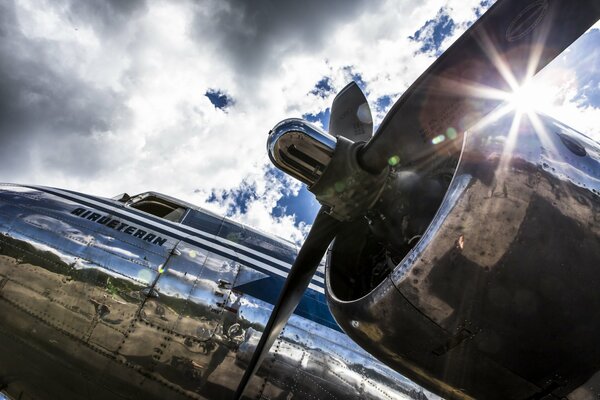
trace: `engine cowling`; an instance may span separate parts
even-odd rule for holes
[[[481,124],[465,134],[424,144],[419,138],[407,136],[400,139],[417,149],[418,158],[401,161],[422,176],[435,178],[443,188],[443,197],[432,210],[421,210],[418,200],[395,200],[391,189],[382,197],[378,208],[385,216],[371,215],[347,225],[330,247],[326,269],[327,295],[332,313],[344,331],[365,349],[393,368],[433,391],[454,399],[477,398],[512,399],[541,398],[546,395],[563,396],[588,390],[584,384],[600,371],[600,348],[597,344],[600,322],[595,312],[600,306],[600,147],[587,137],[546,116],[509,114],[497,121]],[[406,224],[414,213],[428,224],[426,230],[403,247]],[[439,176],[453,174],[451,182],[445,186]]]

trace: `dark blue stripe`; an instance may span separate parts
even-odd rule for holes
[[[325,295],[317,292],[308,292],[303,296],[294,313],[322,325],[342,332],[341,328],[336,323],[327,305]],[[235,289],[268,303],[274,305],[277,300],[285,279],[278,277],[272,277],[254,281],[235,287]]]
[[[227,248],[244,255],[258,260],[286,273],[289,272],[280,265],[262,257],[224,242],[219,241],[209,236],[203,236],[202,239]],[[197,235],[196,232],[186,229],[185,225],[178,224],[159,218],[147,213],[144,213],[133,208],[127,208],[128,212],[153,221],[157,223],[170,225],[175,229],[191,235]],[[111,200],[85,194],[64,189],[59,189],[61,190],[75,195],[80,196],[114,207],[118,207],[122,204],[118,204]],[[55,195],[61,196],[62,195],[51,190],[53,188],[47,188],[34,188],[37,189],[46,190]],[[119,215],[123,218],[132,218],[114,212],[109,210],[104,209],[104,211],[115,215]],[[156,230],[167,235],[173,235],[169,232],[160,230],[160,228],[153,228]],[[324,279],[324,274],[318,271],[314,274]],[[289,262],[289,260],[285,260],[278,257],[274,257],[284,262]],[[80,200],[72,198],[68,199],[79,202]],[[85,203],[91,207],[98,207],[87,203]],[[322,288],[323,285],[319,283],[315,283]]]

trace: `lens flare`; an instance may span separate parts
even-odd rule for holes
[[[435,137],[431,140],[432,144],[436,145],[441,143],[445,140],[445,136],[443,135],[439,135]]]
[[[400,161],[400,157],[396,155],[394,155],[388,159],[388,164],[393,167],[394,166],[396,166]]]
[[[508,93],[508,102],[510,106],[520,113],[530,113],[535,111],[543,101],[543,90],[537,85],[530,81],[515,88],[512,93]]]

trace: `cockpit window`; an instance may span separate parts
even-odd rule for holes
[[[185,213],[186,208],[180,205],[152,195],[146,196],[136,196],[128,205],[131,207],[156,216],[173,222],[180,222]]]

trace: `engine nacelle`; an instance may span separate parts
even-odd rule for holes
[[[453,140],[424,143],[414,137],[404,137],[407,146],[421,146],[415,154],[431,156],[401,161],[419,171],[432,171],[442,165],[452,166],[453,178],[439,207],[429,213],[430,223],[423,235],[415,238],[405,250],[389,245],[403,234],[402,223],[387,225],[389,239],[386,244],[373,230],[374,220],[361,219],[347,226],[330,248],[326,270],[327,294],[332,313],[345,332],[369,352],[390,366],[431,390],[453,399],[477,398],[512,399],[541,398],[547,395],[576,397],[586,391],[586,382],[600,371],[600,317],[600,219],[600,146],[587,137],[546,116],[523,116],[520,125],[512,113],[499,120],[480,126]],[[378,206],[389,217],[397,214],[388,195],[388,205]]]

